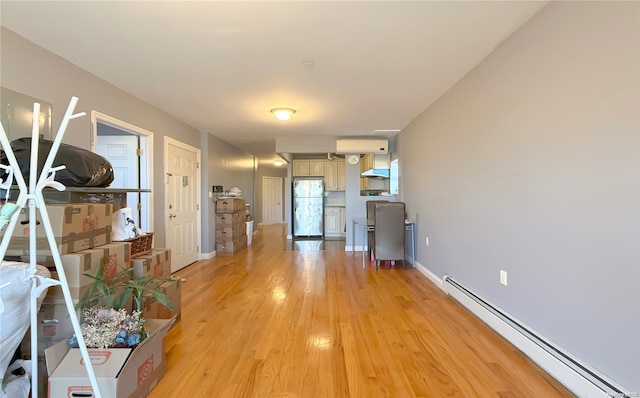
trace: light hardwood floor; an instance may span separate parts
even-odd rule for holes
[[[342,247],[328,242],[324,250],[309,250],[313,245],[294,246],[285,239],[284,225],[261,227],[250,248],[232,257],[220,257],[196,263],[176,273],[186,279],[182,293],[182,318],[165,338],[168,372],[151,393],[150,398],[181,397],[353,397],[357,398],[400,397],[498,397],[504,398],[537,397],[574,397],[568,391],[414,269],[362,269],[360,253],[345,253]]]

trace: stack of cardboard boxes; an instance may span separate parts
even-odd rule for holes
[[[163,279],[171,278],[171,254],[169,249],[155,249],[150,253],[132,259],[130,242],[111,242],[111,230],[113,206],[109,203],[47,204],[46,209],[51,223],[62,264],[74,305],[85,297],[94,280],[84,274],[96,275],[102,267],[103,277],[108,280],[125,269],[134,268],[121,282],[125,282],[130,278],[154,276]],[[180,279],[172,279],[162,285],[175,308],[171,310],[157,303],[151,294],[145,297],[143,316],[148,324],[149,339],[134,350],[135,355],[126,353],[120,348],[113,349],[117,354],[109,355],[105,361],[98,361],[94,366],[102,390],[103,382],[106,389],[109,383],[117,383],[117,394],[105,396],[120,397],[129,396],[136,392],[142,396],[154,386],[164,373],[162,339],[173,321],[160,321],[180,314]],[[75,367],[68,364],[67,358],[77,354],[74,349],[69,350],[66,342],[74,333],[65,302],[61,286],[50,287],[38,313],[38,349],[40,365],[41,396],[47,396],[46,374],[50,374],[48,387],[68,391],[73,387],[79,391],[91,387],[83,367]],[[20,257],[25,263],[29,261],[29,230],[28,209],[24,208],[20,216],[7,250],[7,257]],[[38,263],[45,265],[51,270],[53,279],[58,276],[38,210],[37,212],[37,247],[36,256]],[[128,368],[132,372],[140,372],[139,366],[145,365],[144,378],[130,378],[126,373]],[[30,337],[29,332],[25,337],[22,349],[23,354],[29,354]],[[88,302],[87,306],[103,305],[99,298]],[[143,357],[148,350],[153,359],[149,364]],[[141,362],[134,370],[130,362],[133,358]],[[81,309],[75,315],[81,321]],[[63,396],[50,392],[49,397]],[[90,351],[99,356],[101,351]],[[129,379],[137,381],[132,385]],[[45,350],[47,360],[45,369]],[[75,377],[72,372],[79,372]]]
[[[246,203],[244,199],[238,198],[221,198],[216,201],[216,254],[222,256],[232,255],[247,248],[246,219]]]

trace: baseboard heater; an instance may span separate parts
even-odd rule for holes
[[[444,276],[443,281],[443,288],[445,292],[454,298],[502,336],[513,344],[552,376],[581,398],[604,397],[611,397],[630,398],[634,395],[569,354],[553,344],[502,310],[483,299],[449,276]]]

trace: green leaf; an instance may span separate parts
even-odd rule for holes
[[[133,291],[129,290],[125,290],[122,294],[118,296],[114,303],[114,309],[118,310],[118,309],[122,308],[127,301],[131,296]]]
[[[168,298],[163,290],[159,289],[155,289],[150,292],[153,296],[158,302],[171,310],[173,310],[173,305],[171,301]]]

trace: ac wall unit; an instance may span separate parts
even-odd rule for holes
[[[341,154],[384,154],[388,153],[388,140],[384,139],[336,139],[336,153]]]

